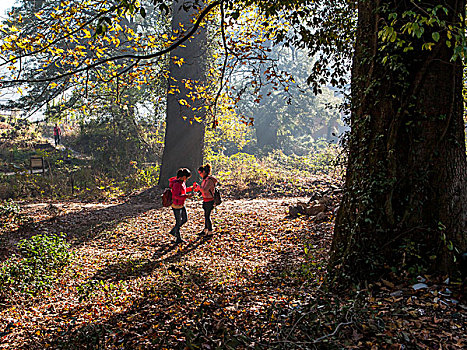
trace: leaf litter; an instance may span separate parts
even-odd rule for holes
[[[424,288],[413,288],[409,281],[396,282],[383,280],[364,290],[333,294],[322,288],[332,235],[335,210],[339,200],[338,183],[322,177],[310,185],[306,197],[259,198],[237,199],[227,198],[213,213],[215,232],[209,236],[198,236],[204,224],[200,199],[187,202],[189,221],[181,230],[184,243],[176,246],[169,232],[174,222],[172,210],[161,207],[155,196],[110,203],[86,203],[72,202],[23,204],[23,212],[33,221],[34,225],[3,233],[5,245],[1,259],[14,252],[14,243],[35,233],[66,233],[75,255],[72,265],[56,280],[53,288],[36,296],[0,300],[0,349],[86,348],[133,349],[311,349],[315,348],[458,349],[467,347],[466,308],[458,296],[458,288],[423,277]],[[288,217],[290,206],[317,196],[328,192],[331,200],[324,219],[318,221],[308,216]]]

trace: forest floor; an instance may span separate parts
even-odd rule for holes
[[[0,349],[104,349],[315,349],[337,348],[412,349],[458,349],[467,347],[467,318],[465,301],[458,301],[456,287],[424,276],[423,285],[406,279],[396,283],[383,280],[362,290],[335,294],[326,291],[322,287],[333,230],[333,217],[340,193],[332,191],[330,181],[319,182],[324,192],[330,189],[331,203],[324,219],[318,222],[313,217],[301,216],[294,218],[288,216],[288,206],[310,198],[295,197],[239,199],[224,198],[224,202],[213,212],[215,230],[212,236],[198,236],[203,227],[203,215],[200,200],[187,200],[188,222],[181,230],[184,243],[176,246],[169,232],[174,222],[172,210],[161,207],[158,198],[148,192],[126,200],[118,200],[111,203],[86,203],[71,201],[23,204],[22,209],[34,222],[33,229],[12,231],[5,234],[7,244],[0,254],[3,260],[13,252],[15,242],[36,233],[66,233],[74,254],[73,262],[56,281],[52,289],[32,297],[0,300]]]

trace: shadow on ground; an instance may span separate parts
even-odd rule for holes
[[[178,263],[183,257],[209,241],[214,235],[206,235],[204,236],[199,236],[193,241],[180,245],[173,242],[165,244],[161,244],[154,253],[151,259],[135,259],[109,265],[99,271],[92,277],[88,280],[100,280],[113,282],[129,280],[150,275],[157,268],[163,263]],[[177,268],[172,268],[176,273]]]
[[[8,241],[10,246],[5,245],[0,252],[0,261],[7,259],[10,254],[14,252],[14,247],[15,243],[22,239],[30,237],[36,234],[44,233],[49,234],[57,234],[64,233],[69,241],[75,246],[79,246],[99,237],[102,232],[109,230],[115,227],[120,223],[126,220],[137,217],[151,210],[163,208],[159,199],[160,191],[158,188],[152,188],[130,198],[125,202],[114,205],[110,205],[99,208],[85,206],[79,211],[61,215],[58,211],[54,216],[23,227],[17,230],[4,233],[5,241]],[[50,208],[54,208],[52,204]]]
[[[291,298],[300,288],[303,280],[294,276],[301,270],[302,262],[297,257],[296,251],[286,250],[279,254],[277,258],[260,271],[242,276],[244,283],[238,286],[235,282],[221,283],[200,266],[188,264],[181,266],[177,264],[169,265],[163,283],[155,284],[145,289],[142,295],[132,300],[130,307],[121,313],[116,313],[101,322],[94,322],[76,327],[71,323],[61,332],[53,331],[54,327],[47,327],[51,331],[39,341],[35,335],[27,345],[32,349],[40,349],[46,346],[63,349],[99,349],[103,348],[142,349],[166,348],[171,349],[201,348],[244,349],[254,343],[256,349],[270,349],[269,342],[281,325],[282,320],[273,318],[289,310],[287,303],[283,304],[275,303],[264,306],[264,301],[285,293],[291,293]],[[144,261],[135,260],[126,264],[116,264],[100,271],[91,278],[119,281],[151,273],[159,267],[161,262],[179,262],[182,257],[198,248],[213,237],[201,237],[172,254],[176,247],[172,244],[160,245],[155,251],[152,259]],[[124,273],[136,265],[140,265],[130,273]],[[76,310],[77,315],[83,311]]]

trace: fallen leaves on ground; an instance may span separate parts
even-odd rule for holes
[[[342,348],[382,348],[391,349],[414,348],[461,348],[466,346],[466,315],[463,304],[437,294],[444,286],[433,285],[422,290],[415,290],[408,284],[397,285],[382,282],[370,290],[348,293],[348,297],[330,294],[319,288],[325,276],[325,268],[333,230],[334,208],[339,200],[336,195],[324,221],[316,222],[309,217],[288,218],[289,205],[310,198],[265,198],[232,200],[227,198],[213,213],[215,232],[209,236],[198,236],[204,225],[201,201],[187,201],[189,221],[182,229],[183,244],[175,245],[169,232],[174,222],[172,210],[160,207],[158,201],[132,201],[113,203],[83,203],[71,202],[30,204],[22,206],[35,225],[35,231],[22,230],[9,234],[7,242],[11,252],[17,239],[36,233],[66,233],[75,254],[73,264],[59,278],[51,290],[35,297],[6,301],[0,307],[0,349],[82,348],[173,349],[255,349]],[[325,181],[315,183],[315,192],[330,184]]]

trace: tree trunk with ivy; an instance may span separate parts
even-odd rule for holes
[[[430,26],[419,24],[425,31],[401,34],[402,26],[414,17],[402,16],[407,10],[423,16],[441,2],[432,0],[423,2],[399,1],[362,1],[358,5],[358,31],[352,73],[352,91],[351,132],[349,142],[349,156],[344,195],[336,220],[334,240],[332,244],[330,271],[337,277],[348,277],[358,280],[375,278],[385,269],[393,267],[416,271],[421,268],[427,268],[433,272],[450,273],[456,271],[455,256],[467,249],[467,172],[462,89],[463,67],[460,59],[452,60],[455,48],[453,40],[450,47],[446,43],[449,36],[436,25]],[[465,1],[442,1],[447,13],[441,8],[437,13],[439,19],[455,24],[459,22],[459,16],[465,14]],[[391,20],[396,19],[393,25],[398,35],[384,41],[384,35],[377,36]],[[432,42],[430,47],[422,44]]]
[[[201,87],[205,80],[207,27],[202,25],[191,39],[170,53],[167,102],[165,140],[159,182],[160,187],[167,187],[169,178],[176,175],[177,168],[186,167],[193,172],[202,164],[205,127],[203,123],[206,111],[203,107],[203,101],[200,97],[195,95],[196,86]],[[174,1],[172,7],[172,29],[174,33],[180,33],[180,23],[185,30],[189,30],[192,26],[194,10],[183,7],[184,1]],[[195,177],[190,180],[193,181]]]

